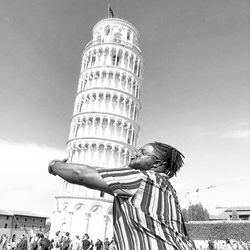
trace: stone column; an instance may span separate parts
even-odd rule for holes
[[[133,136],[134,130],[132,128],[130,138],[130,144],[133,145]]]
[[[130,63],[132,55],[130,51],[128,58],[128,64],[126,69],[128,70],[132,70],[130,68]]]
[[[132,96],[133,94],[133,79],[131,79],[130,91],[129,92]]]
[[[88,233],[89,223],[91,215],[91,213],[85,213],[86,223],[86,228],[85,232]]]
[[[115,65],[113,66],[117,66],[117,62],[119,53],[119,49],[116,49],[115,61]]]
[[[126,100],[125,96],[122,101],[122,105],[120,106],[122,106],[121,111],[121,115],[124,115],[125,111]]]
[[[120,111],[119,113],[120,108],[119,103],[120,105],[120,99],[121,99],[120,95],[117,95],[116,102],[115,113],[116,111],[119,115]]]
[[[128,76],[126,76],[125,81],[125,89],[123,90],[128,91]]]
[[[133,63],[132,70],[133,73],[136,73],[134,72],[135,70],[136,57],[134,55],[133,59]]]
[[[119,146],[117,153],[117,162],[116,167],[121,167],[120,163],[121,153],[120,147]]]
[[[128,164],[127,158],[128,150],[129,149],[126,149],[124,155],[124,165],[123,163],[124,166]]]
[[[131,125],[127,124],[127,128],[126,139],[125,137],[126,144],[128,142],[128,138],[130,129],[130,126]]]
[[[89,66],[92,67],[92,61],[93,53],[94,52],[90,51],[90,59]]]
[[[119,139],[120,141],[124,141],[124,137],[123,136],[125,128],[125,122],[123,121],[122,120],[120,134]]]
[[[113,167],[116,167],[114,166],[115,160],[115,148],[113,148],[113,145],[111,149],[110,162],[112,164],[109,164]]]
[[[107,233],[108,223],[110,220],[109,216],[108,215],[104,215],[105,226],[104,235],[104,240],[106,237]]]
[[[115,117],[112,123],[113,130],[112,128],[113,135],[112,139],[116,139],[117,137],[117,120]]]
[[[72,228],[72,218],[74,213],[72,212],[74,211],[69,211],[68,213],[69,217],[69,221],[68,226],[69,226],[68,231],[71,232]]]
[[[130,120],[131,118],[131,112],[134,112],[132,110],[133,106],[132,108],[133,103],[130,99],[129,104],[128,117]]]

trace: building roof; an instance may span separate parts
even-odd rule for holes
[[[250,213],[250,206],[235,206],[233,207],[229,207],[225,208],[223,212],[219,214],[215,215],[211,215],[209,216],[209,220],[212,221],[225,220],[229,219],[229,215],[233,212],[231,211],[237,211],[237,214],[240,215],[249,215]]]
[[[27,211],[12,210],[0,209],[0,214],[3,215],[7,215],[12,216],[17,215],[21,216],[34,217],[43,218],[47,218],[49,217],[37,214]]]
[[[250,206],[233,206],[235,207],[230,207],[226,208],[225,212],[230,212],[234,210],[239,211],[250,211]]]
[[[13,215],[9,210],[1,209],[0,210],[0,215],[6,215],[13,216]]]
[[[10,210],[14,215],[18,215],[32,217],[49,218],[46,216],[45,216],[37,214],[27,211]]]

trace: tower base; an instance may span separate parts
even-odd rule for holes
[[[107,236],[110,240],[113,235],[112,210],[112,199],[98,198],[81,197],[63,196],[56,196],[56,208],[54,209],[51,221],[50,239],[54,239],[57,231],[64,233],[69,232],[70,234],[70,238],[73,239],[77,235],[81,237],[86,233],[89,233],[90,239],[94,242],[98,239],[104,240]]]

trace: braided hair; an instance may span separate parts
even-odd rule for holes
[[[169,178],[173,177],[179,170],[183,165],[184,161],[183,162],[184,155],[174,148],[169,145],[163,143],[157,142],[153,142],[155,143],[149,143],[160,156],[162,161],[166,167],[165,169],[165,173],[169,176]]]

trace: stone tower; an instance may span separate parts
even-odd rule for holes
[[[110,17],[99,21],[93,28],[93,38],[86,46],[82,56],[81,69],[75,102],[73,116],[71,120],[69,139],[67,143],[67,150],[69,157],[69,162],[86,164],[92,166],[111,168],[124,166],[128,164],[135,148],[139,130],[137,122],[140,106],[139,100],[142,75],[143,64],[141,51],[138,46],[138,32],[132,24],[122,19]],[[112,236],[112,197],[99,191],[89,189],[63,181],[58,195],[56,199],[56,208],[52,216],[51,238],[57,230],[70,232],[72,237],[76,235],[82,235],[87,232],[93,240]]]

